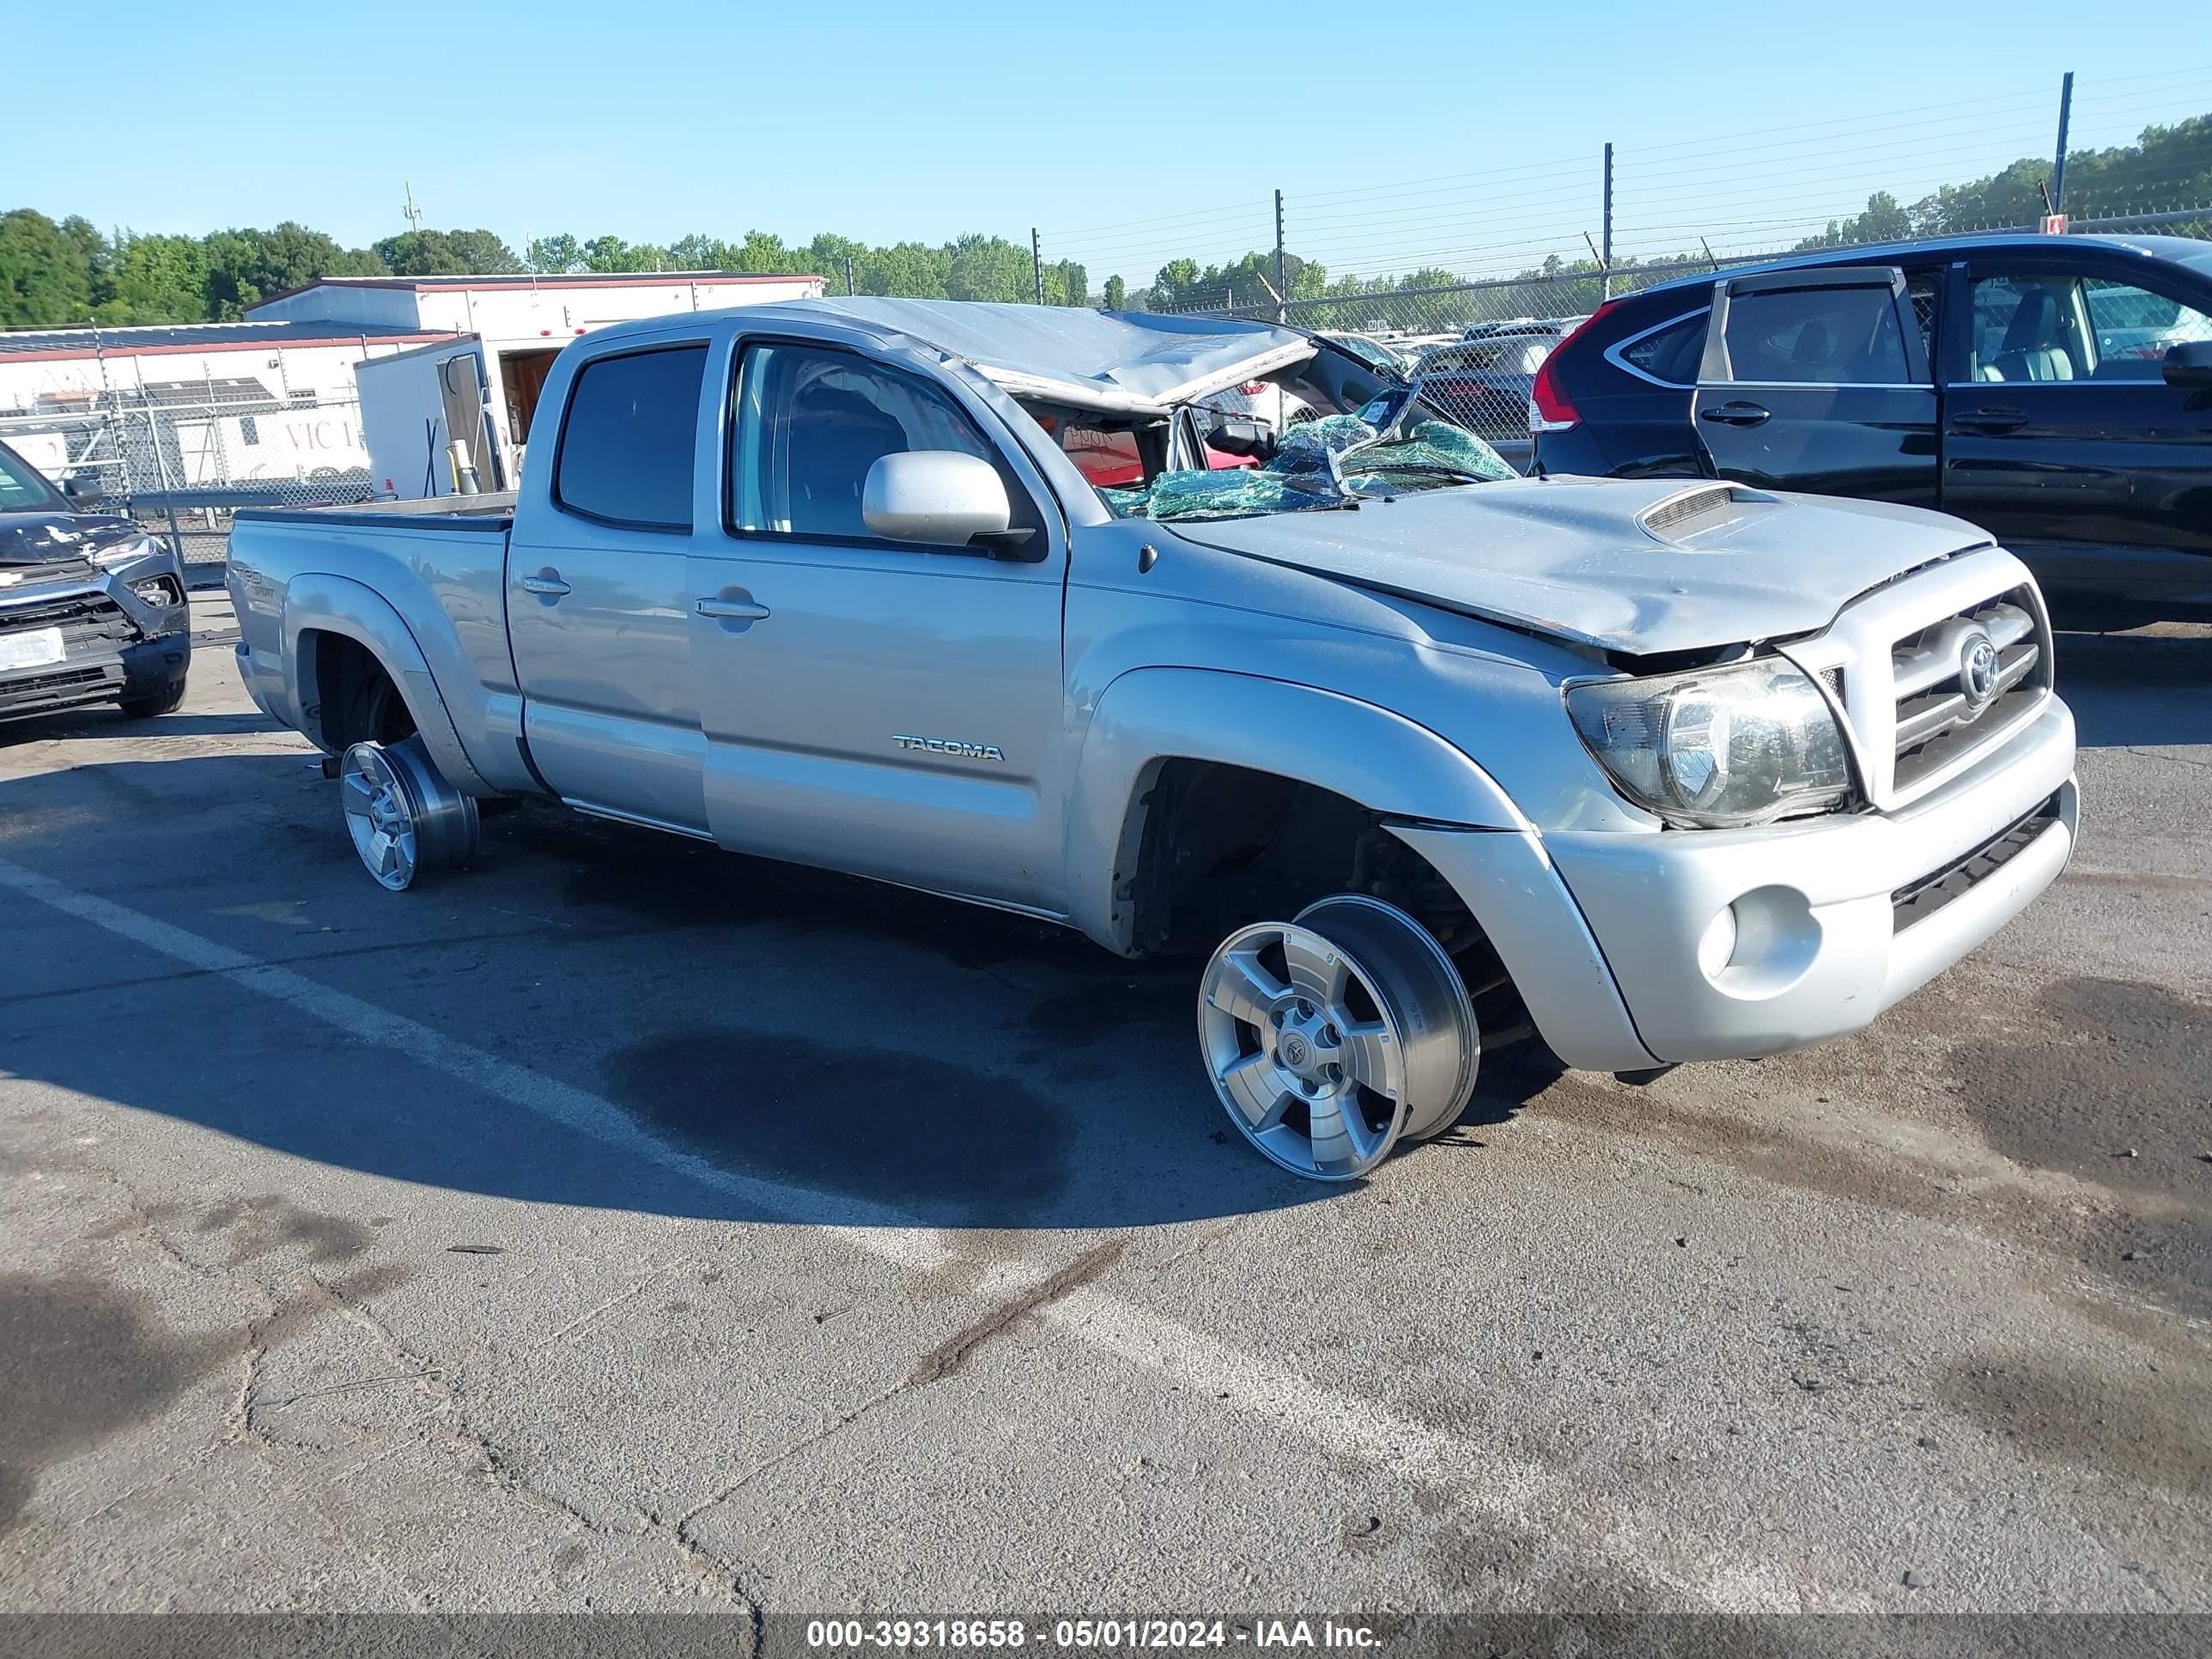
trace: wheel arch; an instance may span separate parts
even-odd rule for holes
[[[1498,785],[1471,757],[1426,727],[1373,704],[1302,684],[1218,670],[1159,667],[1133,670],[1115,679],[1101,695],[1084,736],[1067,822],[1066,853],[1071,919],[1092,939],[1125,955],[1139,951],[1139,876],[1161,783],[1173,768],[1194,765],[1236,769],[1325,792],[1373,816],[1474,828],[1525,830],[1528,823]]]
[[[300,729],[326,750],[331,749],[323,735],[319,654],[328,639],[347,639],[364,650],[391,681],[434,761],[454,787],[471,795],[498,793],[479,774],[462,746],[450,714],[421,646],[394,606],[367,585],[346,577],[311,573],[296,577],[287,587],[283,638],[287,676],[301,716]]]

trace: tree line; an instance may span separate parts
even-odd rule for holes
[[[698,233],[665,245],[564,234],[532,238],[519,253],[490,230],[410,230],[356,249],[293,221],[266,229],[226,229],[202,236],[101,231],[81,215],[58,220],[21,207],[0,215],[0,326],[118,325],[233,319],[266,296],[330,276],[613,272],[709,270],[820,275],[831,293],[1019,301],[1036,298],[1036,275],[1028,246],[979,232],[937,245],[910,241],[878,246],[828,232],[797,246],[757,229],[735,242]],[[1462,285],[1468,279],[1439,265],[1394,275],[1332,276],[1321,263],[1265,249],[1224,264],[1170,260],[1141,289],[1115,274],[1094,294],[1083,264],[1054,260],[1042,268],[1046,303],[1175,310],[1207,308],[1272,309],[1276,299],[1303,301],[1293,315],[1311,326],[1366,327],[1389,319],[1388,295]],[[2178,207],[2212,207],[2212,113],[2145,129],[2137,143],[2069,155],[2064,207],[2075,221]],[[1997,173],[1902,204],[1890,191],[1875,191],[1863,211],[1796,245],[1802,249],[2034,223],[2053,169],[2049,158],[2022,158]],[[1595,305],[1603,275],[1595,260],[1550,258],[1475,296],[1425,296],[1419,309],[1425,327],[1443,327],[1522,311],[1563,314]],[[1701,249],[1641,262],[1655,275],[1706,263]],[[2212,234],[2212,215],[2166,228],[2178,234]]]
[[[264,298],[330,276],[613,273],[708,270],[819,275],[830,292],[1025,302],[1037,296],[1030,249],[998,236],[969,234],[936,246],[912,241],[879,247],[826,232],[796,247],[757,230],[736,243],[698,234],[664,245],[562,234],[534,238],[520,253],[489,229],[410,230],[361,248],[347,248],[328,235],[289,220],[270,229],[227,229],[202,236],[100,230],[82,215],[57,220],[22,207],[0,215],[0,326],[134,325],[236,319]],[[1089,302],[1087,272],[1079,262],[1056,260],[1043,265],[1043,297],[1048,305]]]

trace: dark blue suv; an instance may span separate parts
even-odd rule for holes
[[[1887,500],[1938,508],[1978,524],[2031,565],[2062,615],[2105,623],[2212,613],[2212,242],[2172,237],[2006,235],[1930,240],[1845,249],[1672,281],[1607,303],[1547,359],[1531,391],[1532,470],[1545,474],[1717,476],[1769,488]]]

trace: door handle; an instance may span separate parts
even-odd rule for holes
[[[1744,402],[1733,402],[1698,410],[1699,418],[1705,421],[1747,428],[1760,424],[1771,418],[1771,411],[1764,407]]]
[[[1960,413],[1952,417],[1953,424],[1970,430],[1994,434],[2014,430],[2026,424],[2027,416],[2025,411],[2012,406],[1993,405]]]
[[[538,574],[523,577],[519,584],[526,592],[544,599],[556,599],[571,592],[570,586],[560,579],[556,572],[547,570]]]
[[[702,598],[695,602],[695,611],[702,617],[724,620],[756,621],[768,618],[771,613],[768,607],[745,599]]]

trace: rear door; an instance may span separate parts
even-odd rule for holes
[[[1693,406],[1697,437],[1713,474],[1762,486],[1935,507],[1939,496],[1937,403],[1923,339],[1904,273],[1896,267],[1856,266],[1784,271],[1723,280],[1716,284]]]
[[[2212,287],[2175,268],[2054,240],[2050,248],[1979,257],[1954,269],[1948,307],[1968,325],[1948,332],[1943,451],[1946,508],[1980,524],[2027,560],[2048,588],[2149,602],[2212,600],[2212,391],[2165,381],[2162,359],[2172,344],[2212,338]]]
[[[556,793],[574,805],[702,835],[706,828],[699,722],[691,665],[689,570],[701,404],[707,345],[683,339],[594,356],[583,362],[571,384],[551,454],[531,459],[508,550],[507,611],[514,660],[525,699],[524,727],[534,766]]]

